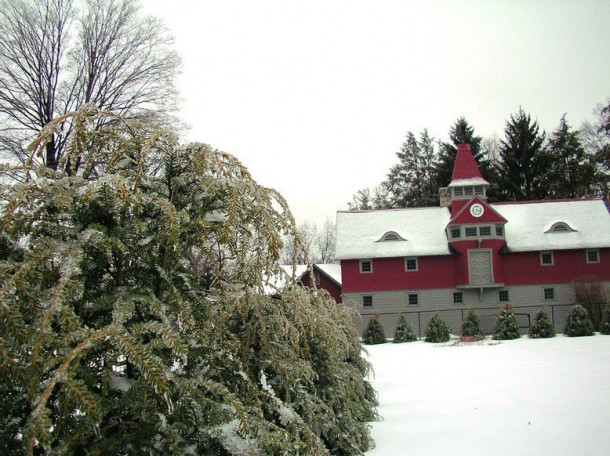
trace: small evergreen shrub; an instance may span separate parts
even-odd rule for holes
[[[385,335],[383,327],[379,321],[377,314],[374,314],[369,321],[362,336],[362,343],[370,345],[386,343]]]
[[[426,328],[425,333],[425,341],[433,343],[446,342],[450,340],[450,329],[446,322],[441,318],[438,312],[433,315]]]
[[[602,315],[602,319],[600,325],[600,333],[604,335],[610,335],[610,304],[606,304],[604,307]]]
[[[474,340],[482,340],[482,334],[480,326],[480,319],[475,310],[473,306],[468,306],[467,313],[462,322],[461,329],[461,338],[468,338]]]
[[[398,323],[396,328],[393,343],[400,343],[416,341],[417,337],[413,331],[409,322],[405,319],[404,315],[401,314],[399,318]]]
[[[594,335],[593,324],[586,309],[580,305],[575,305],[570,310],[568,314],[564,331],[565,335],[572,337],[589,336]]]
[[[508,303],[502,307],[497,317],[494,329],[493,340],[510,340],[520,338],[519,328],[511,305]]]
[[[555,331],[553,326],[547,313],[541,308],[536,314],[533,322],[530,327],[529,332],[529,338],[550,338],[555,337]]]

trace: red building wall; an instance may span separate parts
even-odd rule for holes
[[[418,271],[405,271],[405,261],[403,257],[373,259],[372,273],[360,273],[360,260],[341,260],[343,293],[409,289],[422,289],[449,288],[455,286],[455,256],[446,256],[418,257]]]
[[[315,287],[319,289],[324,289],[328,291],[330,295],[334,298],[337,303],[341,303],[342,299],[341,296],[342,290],[340,286],[334,281],[330,279],[324,274],[317,271],[320,277],[320,284]],[[306,287],[311,287],[310,273],[305,273],[301,279],[301,283]]]

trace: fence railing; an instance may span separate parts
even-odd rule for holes
[[[450,308],[431,310],[412,310],[396,311],[374,312],[360,312],[361,317],[376,315],[380,316],[385,315],[396,315],[396,321],[401,314],[406,317],[417,316],[408,320],[417,321],[417,329],[420,339],[422,336],[422,330],[428,322],[429,318],[421,318],[427,314],[433,314],[438,312],[444,319],[448,319],[447,314],[450,314],[462,321],[468,308],[466,307],[454,307]],[[550,309],[549,316],[554,327],[556,327],[556,320],[560,315],[565,317],[565,313],[558,310],[573,306],[575,304],[545,304],[543,305],[512,306],[513,312],[517,319],[520,329],[529,329],[531,322],[531,315],[542,308]],[[501,307],[497,306],[493,307],[474,307],[481,319],[482,325],[487,322],[487,327],[492,318],[494,322]]]

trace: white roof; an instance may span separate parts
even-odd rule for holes
[[[599,199],[567,200],[545,201],[525,203],[495,204],[490,205],[507,220],[505,227],[505,234],[508,250],[516,252],[538,250],[562,250],[569,249],[610,247],[610,215],[604,201]],[[559,222],[565,223],[575,231],[571,232],[547,232],[552,226]]]
[[[485,185],[489,186],[489,182],[484,179],[481,177],[472,177],[472,178],[452,180],[448,187],[455,187],[473,185]]]
[[[337,218],[336,259],[358,259],[392,257],[445,255],[450,254],[445,228],[449,222],[450,216],[448,208],[434,207],[363,211],[339,211]],[[515,252],[528,251],[610,247],[610,215],[603,199],[585,199],[581,200],[564,200],[518,203],[491,204],[491,207],[507,220],[505,227],[505,236],[508,249]],[[565,222],[576,232],[547,232],[556,222]],[[407,241],[378,241],[389,231],[397,233]]]
[[[314,267],[320,270],[333,280],[339,285],[343,284],[342,283],[341,268],[340,264],[333,264],[329,263],[327,264],[314,264]]]
[[[450,214],[447,208],[433,207],[431,208],[416,208],[364,211],[340,211],[337,215],[337,233],[335,258],[340,259],[351,259],[432,255],[446,255],[450,254],[444,227],[449,223]],[[379,242],[383,235],[391,231],[396,233],[406,240]]]

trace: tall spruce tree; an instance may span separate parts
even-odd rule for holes
[[[571,129],[564,114],[557,129],[551,135],[548,142],[551,168],[549,172],[549,196],[556,198],[575,198],[589,196],[594,192],[596,170],[593,158],[587,154],[580,140],[579,132]]]
[[[543,199],[548,196],[549,178],[549,171],[551,167],[550,159],[545,140],[545,133],[541,132],[537,121],[532,121],[531,116],[520,109],[516,114],[511,116],[505,127],[505,139],[501,141],[500,160],[498,165],[500,190],[504,198],[517,201]]]
[[[464,117],[459,117],[452,126],[449,133],[450,142],[441,143],[439,155],[439,160],[435,168],[435,177],[437,188],[446,186],[450,183],[457,153],[457,146],[462,143],[469,144],[474,157],[484,178],[488,180],[491,173],[490,160],[486,157],[482,148],[482,137],[475,135],[475,130]]]
[[[372,445],[366,421],[375,418],[375,394],[365,378],[370,366],[363,358],[350,313],[323,293],[312,295],[292,285],[271,295],[264,292],[265,278],[282,273],[278,263],[284,233],[299,243],[295,223],[284,199],[275,191],[259,186],[236,158],[199,143],[180,147],[172,134],[86,106],[71,114],[75,130],[57,172],[31,163],[19,168],[1,167],[3,173],[21,172],[21,180],[0,185],[2,235],[0,239],[0,405],[0,451],[4,454],[274,454],[361,454]],[[196,247],[204,257],[215,244],[216,239],[232,260],[218,265],[204,291],[190,261],[189,250]],[[56,119],[33,146],[32,155],[42,150],[65,119]],[[98,179],[92,171],[93,162],[104,163],[103,177]],[[81,160],[80,173],[60,171]],[[109,121],[97,132],[92,127],[103,117]],[[164,166],[161,171],[152,157],[161,158]]]
[[[417,138],[414,133],[408,132],[399,152],[395,153],[400,161],[390,169],[386,179],[382,185],[388,189],[390,203],[392,207],[424,207],[438,204],[438,190],[434,176],[434,171],[437,161],[437,153],[433,139],[425,128]]]

